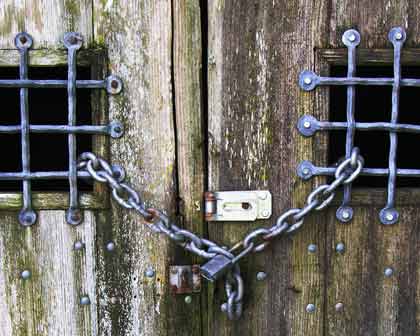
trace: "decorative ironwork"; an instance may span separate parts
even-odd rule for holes
[[[396,176],[405,176],[420,177],[420,169],[399,169],[396,165],[397,141],[397,132],[420,133],[420,126],[416,125],[398,123],[399,101],[400,86],[420,87],[420,79],[401,78],[401,50],[406,39],[406,31],[401,27],[394,27],[388,34],[389,41],[393,44],[394,52],[393,64],[394,78],[367,78],[355,77],[356,57],[356,48],[360,42],[360,35],[356,30],[350,29],[343,34],[342,40],[348,49],[348,60],[347,77],[321,77],[310,71],[303,71],[299,78],[299,86],[306,91],[310,91],[321,85],[347,85],[347,122],[341,122],[319,121],[311,116],[303,116],[298,123],[298,129],[302,135],[309,137],[319,131],[325,131],[341,129],[346,129],[346,142],[345,154],[348,159],[352,150],[355,130],[364,131],[373,131],[384,130],[389,132],[390,146],[388,160],[388,168],[363,168],[360,175],[383,176],[388,176],[387,204],[380,212],[379,218],[383,224],[395,224],[398,220],[399,214],[395,207]],[[357,122],[354,117],[355,85],[392,85],[392,110],[390,122],[377,122],[365,123]],[[299,176],[306,180],[316,175],[334,175],[336,167],[318,167],[307,161],[302,161],[297,170]],[[342,204],[337,211],[337,218],[344,223],[352,219],[353,211],[349,204],[351,199],[351,184],[344,185],[344,195]]]
[[[15,45],[20,54],[19,73],[19,79],[12,80],[6,79],[0,79],[0,88],[20,88],[20,112],[21,120],[20,125],[8,126],[0,126],[0,133],[21,133],[21,156],[22,172],[0,172],[0,180],[22,180],[23,190],[23,205],[19,215],[19,220],[22,225],[27,226],[33,225],[36,221],[37,216],[32,205],[31,180],[38,179],[52,179],[69,178],[69,206],[66,216],[67,223],[75,225],[81,223],[83,216],[79,208],[77,178],[90,178],[88,172],[77,172],[76,141],[76,134],[97,134],[108,135],[114,138],[122,137],[123,127],[119,122],[112,122],[107,125],[76,125],[76,89],[106,89],[109,94],[118,94],[122,88],[122,81],[113,75],[103,80],[77,80],[77,62],[76,58],[78,50],[82,47],[83,39],[80,34],[72,32],[65,34],[63,42],[68,51],[68,80],[32,80],[28,78],[28,65],[29,51],[34,41],[29,34],[22,32],[15,37]],[[34,172],[30,170],[30,144],[29,133],[60,133],[68,134],[68,151],[69,162],[68,171]],[[68,94],[68,125],[30,125],[29,114],[28,90],[33,88],[67,88]]]

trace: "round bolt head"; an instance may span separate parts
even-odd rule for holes
[[[258,195],[259,199],[264,200],[267,198],[267,193],[263,192],[262,192],[258,193]]]
[[[395,39],[397,40],[401,40],[403,36],[401,32],[397,32],[395,35]]]
[[[356,39],[356,37],[353,33],[348,36],[348,40],[351,42],[354,42]]]
[[[80,250],[84,248],[85,244],[81,241],[76,241],[74,244],[74,250]]]
[[[345,210],[342,212],[342,216],[344,219],[348,219],[350,218],[350,214],[349,211]]]
[[[188,295],[188,296],[185,297],[184,300],[186,304],[191,304],[192,302],[192,297]]]
[[[151,278],[155,276],[155,271],[153,269],[149,269],[145,271],[145,275],[146,277]]]
[[[31,276],[31,272],[28,270],[23,270],[21,273],[21,278],[25,280],[29,279]]]
[[[308,128],[307,129],[311,127],[311,123],[309,121],[305,121],[303,124],[304,128]]]
[[[258,281],[262,281],[266,279],[267,275],[265,272],[258,272],[256,276],[256,277]]]
[[[305,77],[303,81],[304,81],[304,83],[308,85],[312,83],[312,79],[309,77]]]
[[[302,172],[304,175],[308,175],[310,171],[309,168],[304,168],[303,167]]]
[[[316,308],[314,304],[308,304],[306,307],[306,312],[311,313],[313,313],[314,312]]]
[[[339,312],[343,311],[344,307],[344,304],[342,302],[338,302],[335,306],[335,310],[338,312]]]
[[[83,305],[88,305],[90,304],[90,300],[88,296],[82,296],[80,300],[80,304]]]
[[[393,275],[394,271],[392,268],[389,267],[384,270],[384,275],[387,277],[391,277]]]
[[[308,247],[308,252],[311,253],[315,253],[317,250],[317,246],[314,244],[309,244]]]
[[[343,253],[345,251],[345,247],[344,243],[338,243],[336,246],[336,252],[341,253]]]
[[[394,215],[391,213],[387,213],[386,216],[385,216],[388,221],[392,221],[394,219]]]
[[[108,251],[114,251],[116,246],[115,247],[115,243],[112,241],[111,241],[107,243],[106,248]]]
[[[270,214],[268,210],[263,210],[261,214],[263,217],[268,217]]]

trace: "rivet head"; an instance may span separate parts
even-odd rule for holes
[[[191,304],[192,302],[192,297],[190,296],[186,296],[184,299],[185,303],[187,304]]]
[[[304,83],[308,85],[312,83],[312,79],[309,77],[305,77],[304,79]]]
[[[314,244],[309,244],[308,247],[308,252],[311,253],[315,253],[317,250],[317,246]]]
[[[261,213],[262,216],[264,217],[268,217],[270,213],[269,212],[268,210],[263,210]]]
[[[76,241],[74,244],[74,250],[80,250],[84,248],[85,244],[81,241]]]
[[[309,168],[304,168],[303,167],[302,172],[304,175],[308,175],[310,172]]]
[[[350,212],[346,210],[343,210],[342,214],[342,218],[345,219],[349,219],[350,217]]]
[[[387,277],[391,277],[393,275],[394,271],[392,268],[389,267],[384,270],[384,275]]]
[[[267,275],[265,272],[258,272],[256,276],[256,278],[258,281],[262,281],[266,279]]]
[[[356,39],[355,33],[354,35],[353,33],[349,35],[348,38],[348,39],[350,42],[354,42]]]
[[[388,212],[385,217],[387,217],[385,218],[389,221],[393,221],[394,217],[394,215],[390,212]]]
[[[83,305],[88,305],[90,304],[90,300],[88,296],[82,296],[80,300],[80,304]]]
[[[308,304],[306,307],[306,312],[311,313],[313,313],[314,312],[316,308],[314,304]]]
[[[343,311],[344,307],[344,304],[342,302],[338,302],[335,306],[335,310],[338,312],[339,312]]]
[[[345,247],[344,243],[338,243],[336,246],[336,252],[341,253],[343,253],[345,251]]]
[[[145,276],[149,278],[151,278],[155,276],[155,271],[152,269],[147,269],[145,272]]]
[[[114,251],[115,249],[115,243],[112,241],[111,241],[107,243],[106,248],[108,251]]]
[[[403,36],[401,32],[397,32],[395,35],[395,39],[397,40],[401,40]]]
[[[304,128],[308,128],[307,129],[311,127],[311,123],[309,121],[305,121],[303,124]]]
[[[21,278],[25,280],[29,279],[31,276],[31,272],[28,270],[23,270],[21,273]]]

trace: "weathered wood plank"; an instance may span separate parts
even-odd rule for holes
[[[305,158],[313,159],[312,140],[300,137],[294,127],[299,116],[306,113],[313,114],[315,94],[301,92],[297,84],[298,73],[304,69],[314,69],[314,47],[324,47],[326,39],[328,10],[327,2],[291,1],[244,1],[236,2],[208,1],[209,31],[209,188],[218,190],[269,189],[273,195],[274,217],[265,223],[216,223],[209,225],[210,237],[230,245],[243,237],[245,233],[258,226],[272,224],[276,217],[289,207],[302,204],[311,186],[296,179],[295,168],[298,162]],[[319,218],[309,218],[303,230],[292,238],[278,239],[272,248],[257,256],[252,257],[242,266],[245,272],[246,302],[244,318],[236,323],[227,322],[217,307],[210,303],[209,309],[214,309],[208,323],[209,333],[216,335],[318,335],[323,333],[324,269],[324,222]],[[257,271],[265,271],[268,275],[266,282],[256,282]],[[308,255],[307,247],[311,242],[318,246],[316,254]],[[316,309],[312,315],[305,312],[308,303],[315,303]],[[220,303],[225,295],[220,287],[215,302]]]
[[[85,46],[90,46],[92,42],[92,0],[86,0],[77,1],[69,0],[30,0],[24,1],[4,0],[0,2],[0,49],[14,49],[14,38],[17,33],[21,31],[26,31],[34,38],[34,48],[54,48],[63,47],[62,42],[64,32],[73,31],[79,32],[84,36],[85,42]]]
[[[330,210],[327,216],[328,258],[326,328],[326,334],[331,335],[353,334],[360,335],[414,335],[419,333],[418,324],[419,319],[417,310],[418,300],[418,270],[419,261],[418,220],[419,212],[414,205],[419,205],[415,197],[417,190],[398,190],[397,207],[400,213],[400,219],[397,225],[385,226],[380,223],[378,216],[379,210],[383,206],[386,192],[384,184],[384,190],[371,189],[355,192],[354,204],[364,206],[356,206],[354,220],[347,225],[339,224],[334,218],[334,211]],[[336,47],[341,45],[341,33],[352,26],[358,29],[362,36],[361,49],[357,55],[367,57],[370,65],[376,60],[373,55],[377,55],[377,62],[389,62],[391,53],[384,51],[377,51],[378,48],[391,48],[387,35],[392,26],[403,26],[407,31],[407,41],[405,45],[409,47],[418,46],[420,36],[418,24],[413,19],[419,16],[419,6],[408,1],[391,2],[387,1],[368,2],[334,1],[331,8],[330,37],[330,45]],[[408,49],[403,51],[403,62],[416,63],[412,50]],[[335,245],[340,242],[345,244],[347,250],[342,254],[335,252]],[[320,107],[325,113],[323,117],[328,117],[328,100]],[[395,271],[391,277],[384,276],[384,270],[389,267]],[[327,59],[335,62],[336,57],[330,57],[333,53],[329,51],[325,53]],[[336,312],[335,305],[339,302],[343,303],[343,310]],[[370,51],[364,50],[371,47]]]
[[[48,335],[98,335],[96,313],[97,308],[95,272],[95,229],[97,224],[95,218],[91,212],[85,212],[85,221],[82,225],[75,227],[68,225],[65,221],[64,211],[41,211],[39,215],[39,223],[31,228],[24,228],[17,222],[17,212],[1,212],[0,249],[1,262],[0,283],[0,330],[2,335],[31,335],[35,336]],[[80,306],[80,299],[82,295],[88,295],[91,301],[90,305]],[[28,270],[32,273],[30,279],[24,280],[19,276],[23,270]],[[74,244],[77,240],[83,242],[84,248],[79,251],[74,251]]]
[[[202,91],[202,41],[200,0],[190,1],[173,1],[173,26],[174,32],[173,45],[175,109],[177,146],[177,167],[179,202],[179,215],[182,220],[183,227],[199,235],[203,236],[205,229],[203,218],[202,204],[205,176],[205,151],[203,102]],[[202,335],[202,323],[201,319],[206,310],[205,300],[206,293],[204,289],[201,295],[193,295],[193,302],[187,306],[182,295],[172,296],[170,306],[171,324],[169,328],[180,334]],[[201,261],[188,253],[184,255],[177,254],[176,264],[194,264]]]
[[[113,162],[121,164],[126,170],[127,180],[138,188],[149,206],[153,206],[167,210],[170,215],[176,210],[175,159],[175,140],[171,78],[172,54],[171,46],[172,34],[172,16],[171,1],[106,1],[94,0],[94,39],[96,44],[107,48],[109,57],[109,68],[124,81],[124,89],[121,95],[110,98],[110,118],[119,120],[124,124],[125,134],[123,138],[111,142],[111,157]],[[117,248],[114,256],[106,258],[104,268],[99,275],[100,279],[98,286],[101,290],[103,301],[108,305],[99,310],[100,334],[155,335],[166,335],[168,330],[168,266],[171,262],[173,245],[169,245],[167,240],[150,232],[138,215],[113,204],[112,224],[102,232],[97,244],[105,244],[107,239],[115,241]],[[147,278],[144,273],[149,267],[155,271],[155,277]],[[116,304],[109,306],[112,297],[116,297]]]

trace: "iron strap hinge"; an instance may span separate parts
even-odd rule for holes
[[[267,190],[256,190],[252,191],[212,191],[204,193],[204,201],[205,217],[206,221],[254,221],[258,219],[269,219],[272,213],[272,194]]]

